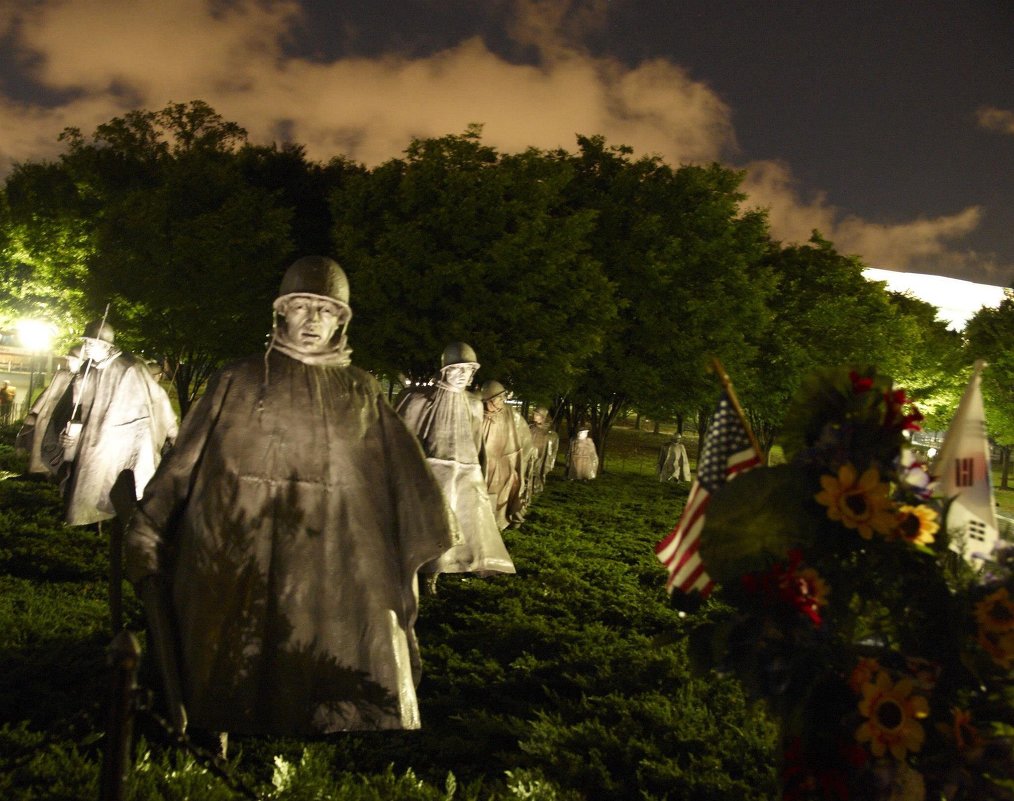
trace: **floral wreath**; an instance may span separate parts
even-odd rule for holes
[[[826,369],[808,378],[790,406],[781,439],[788,463],[745,472],[713,495],[699,548],[706,568],[719,587],[690,636],[693,664],[737,675],[750,695],[763,699],[782,731],[780,779],[784,799],[905,799],[1014,799],[1014,586],[1012,549],[998,548],[994,562],[976,572],[951,550],[942,521],[947,501],[934,495],[933,476],[907,443],[922,417],[903,392],[873,370]]]

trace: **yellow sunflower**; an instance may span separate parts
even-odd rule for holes
[[[933,542],[935,533],[939,530],[938,517],[937,512],[931,507],[924,505],[901,505],[898,509],[897,523],[894,533],[902,539],[913,544],[927,545]]]
[[[890,535],[896,525],[897,517],[891,508],[887,483],[881,482],[877,467],[871,466],[859,477],[853,464],[845,464],[839,468],[837,476],[825,475],[820,478],[822,491],[815,495],[816,501],[827,507],[827,515],[829,519],[841,522],[846,528],[857,529],[862,538],[871,540],[873,531],[886,535]]]
[[[858,705],[859,712],[868,719],[858,727],[855,736],[858,742],[868,742],[871,753],[876,757],[882,757],[888,750],[896,760],[902,760],[908,751],[920,751],[925,737],[925,732],[919,720],[928,716],[929,712],[928,702],[922,695],[912,695],[913,685],[911,679],[902,679],[894,684],[886,671],[880,670],[877,674],[874,682],[865,684],[862,690],[863,695]]]
[[[995,591],[976,604],[974,611],[975,618],[980,631],[989,634],[1002,634],[1006,632],[1014,631],[1014,604],[1009,595],[1007,588],[1003,587]]]

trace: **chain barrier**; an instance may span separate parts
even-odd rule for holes
[[[185,732],[178,732],[173,725],[154,710],[153,705],[154,692],[145,688],[137,688],[135,696],[134,707],[135,711],[144,715],[166,734],[170,742],[190,754],[196,762],[220,779],[232,790],[253,801],[262,801],[264,800],[239,777],[235,775],[232,767],[222,755],[214,753],[194,743]]]

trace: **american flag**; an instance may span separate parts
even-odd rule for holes
[[[698,461],[698,470],[681,517],[674,528],[655,548],[656,556],[666,567],[669,575],[666,585],[667,593],[677,588],[686,594],[697,589],[706,598],[713,586],[713,582],[705,570],[698,551],[707,508],[714,492],[737,475],[760,464],[760,459],[752,444],[749,434],[738,416],[727,392],[723,392],[707,430],[704,446]]]

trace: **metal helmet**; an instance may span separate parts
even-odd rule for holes
[[[98,340],[113,344],[115,339],[115,332],[112,326],[107,322],[101,319],[97,319],[90,322],[86,325],[83,336],[85,338]]]
[[[462,342],[451,342],[444,350],[441,356],[441,368],[457,364],[465,364],[474,365],[477,369],[479,365],[476,354],[472,347],[466,343]]]
[[[502,394],[506,393],[505,387],[499,382],[495,380],[488,380],[481,385],[481,399],[484,401],[489,400]]]
[[[273,308],[280,314],[284,315],[286,303],[292,297],[302,296],[330,300],[340,308],[341,322],[347,322],[353,314],[348,302],[350,294],[347,276],[338,264],[332,259],[321,256],[308,256],[299,259],[287,269],[282,279],[278,296],[273,303]]]

